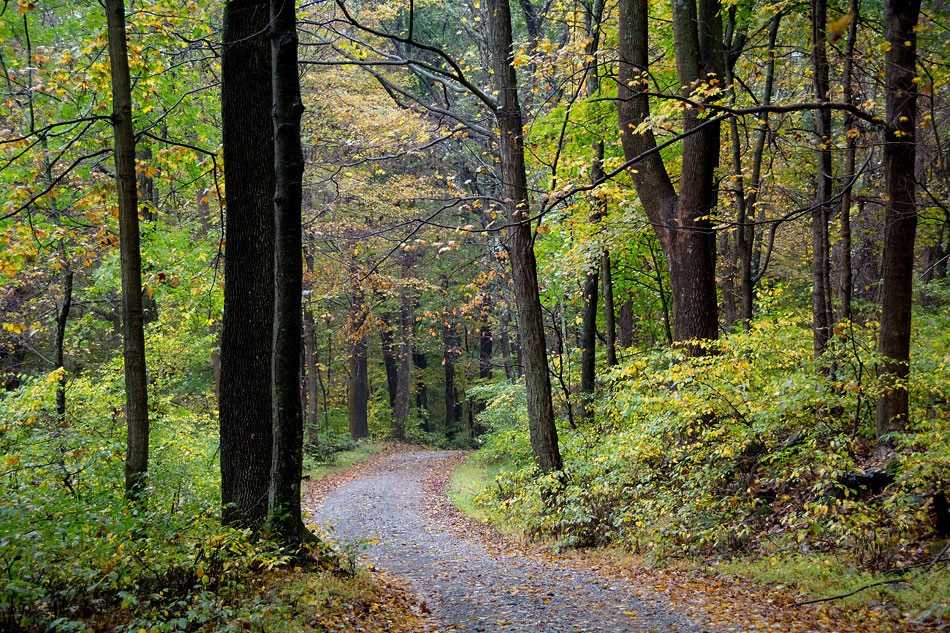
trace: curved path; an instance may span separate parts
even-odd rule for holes
[[[409,580],[415,592],[426,602],[436,626],[443,631],[615,632],[628,631],[699,631],[704,630],[665,608],[661,600],[646,602],[618,583],[587,572],[563,568],[517,555],[491,554],[479,540],[463,538],[429,521],[423,512],[425,492],[422,482],[426,470],[453,454],[449,452],[414,451],[392,453],[354,479],[332,490],[318,507],[311,508],[314,520],[327,527],[340,542],[364,543],[365,559],[386,572]]]

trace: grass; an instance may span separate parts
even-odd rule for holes
[[[854,595],[834,599],[836,605],[853,606],[866,605],[873,601],[893,605],[914,617],[927,613],[938,618],[950,610],[950,577],[943,563],[910,571],[902,576],[858,570],[829,555],[811,554],[810,555],[772,556],[755,559],[738,559],[718,564],[718,569],[727,574],[746,578],[773,588],[797,590],[814,599],[840,596],[857,591]],[[898,579],[906,582],[892,584],[870,585]]]
[[[494,462],[490,463],[476,453],[471,455],[457,465],[451,476],[447,492],[448,497],[462,513],[484,523],[497,524],[496,518],[484,508],[475,502],[475,497],[489,486],[493,484],[497,475],[510,467],[506,462]]]
[[[367,442],[359,442],[355,448],[334,453],[330,461],[313,463],[306,469],[305,475],[316,481],[346,469],[366,460],[373,455],[381,451],[386,445],[382,442]]]

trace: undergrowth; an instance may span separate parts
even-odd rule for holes
[[[876,380],[876,323],[839,325],[830,351],[817,363],[813,360],[807,316],[780,306],[776,292],[762,297],[763,313],[748,332],[738,329],[711,345],[707,357],[689,358],[669,348],[632,352],[602,382],[593,421],[559,425],[560,443],[565,465],[563,474],[539,476],[532,459],[526,429],[523,384],[506,382],[469,391],[487,403],[479,421],[488,429],[478,459],[483,469],[492,464],[509,464],[473,497],[474,511],[534,538],[551,539],[563,547],[618,545],[658,562],[681,558],[772,560],[777,556],[819,561],[813,554],[829,555],[856,574],[878,574],[931,561],[947,536],[946,498],[950,458],[947,395],[950,391],[950,330],[945,313],[921,310],[916,315],[911,379],[912,423],[881,446],[874,433],[874,406],[883,386]],[[949,602],[946,584],[936,583],[910,601],[918,605]],[[881,592],[907,591],[897,583]]]

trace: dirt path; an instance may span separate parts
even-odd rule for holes
[[[454,455],[449,452],[425,451],[401,451],[383,455],[358,473],[325,494],[310,508],[315,521],[325,525],[340,542],[365,542],[364,559],[386,572],[409,580],[415,592],[424,600],[439,631],[540,631],[547,632],[702,631],[700,627],[668,609],[661,598],[645,602],[619,583],[594,574],[509,554],[490,553],[481,540],[459,536],[426,518],[426,489],[422,482],[427,470]]]

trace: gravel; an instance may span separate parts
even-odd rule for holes
[[[327,528],[341,542],[361,545],[363,559],[388,573],[407,579],[431,612],[434,625],[441,631],[528,631],[551,632],[690,631],[705,630],[670,609],[660,597],[646,602],[618,581],[611,581],[590,572],[573,570],[512,554],[490,554],[480,540],[461,538],[425,518],[423,476],[437,462],[453,455],[449,452],[413,451],[392,453],[354,479],[332,490],[318,507],[312,509],[313,519]]]

